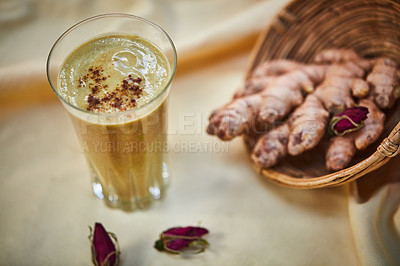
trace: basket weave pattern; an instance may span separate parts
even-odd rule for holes
[[[297,0],[289,3],[275,18],[264,33],[260,37],[253,53],[253,57],[247,71],[247,79],[258,65],[267,60],[286,58],[306,63],[311,62],[319,51],[331,48],[352,48],[360,55],[366,58],[375,58],[381,56],[389,57],[395,60],[400,64],[400,1],[382,0],[378,1],[368,0]],[[380,140],[376,144],[357,154],[348,168],[332,173],[325,170],[324,151],[322,145],[300,156],[284,159],[282,163],[270,169],[257,169],[262,176],[279,184],[296,188],[316,188],[340,185],[354,180],[384,165],[390,158],[395,156],[399,153],[400,137],[400,104],[398,100],[393,108],[386,113],[385,129]]]

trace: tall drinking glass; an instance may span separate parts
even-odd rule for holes
[[[136,16],[124,14],[105,14],[89,18],[76,24],[61,35],[52,48],[49,54],[47,64],[47,73],[49,82],[55,93],[69,113],[92,175],[92,186],[94,194],[105,201],[108,206],[129,211],[139,208],[148,207],[154,199],[158,199],[163,196],[169,177],[166,160],[167,142],[166,126],[167,118],[167,101],[171,83],[175,73],[176,65],[176,52],[173,42],[164,30],[150,21]],[[139,37],[157,48],[161,57],[165,59],[166,68],[158,74],[165,76],[164,82],[154,94],[147,98],[146,102],[133,108],[123,109],[118,102],[110,103],[115,108],[109,109],[95,109],[91,108],[105,100],[89,100],[98,89],[97,85],[104,89],[106,85],[100,84],[101,80],[112,79],[112,75],[104,74],[101,64],[97,70],[89,69],[90,73],[79,80],[73,80],[71,84],[65,82],[65,77],[60,78],[66,62],[77,49],[96,39],[107,38],[107,36],[130,36],[134,38]],[[132,90],[140,98],[128,99],[130,103],[135,103],[143,99],[139,94],[143,90],[138,86],[157,86],[147,81],[146,77],[138,78],[131,78],[135,65],[142,68],[141,74],[145,76],[148,71],[143,68],[143,61],[149,61],[152,65],[151,57],[142,50],[134,51],[116,51],[112,64],[125,78],[121,83],[121,90]],[[89,107],[81,105],[74,100],[75,94],[80,94],[80,86],[92,86],[92,92],[84,97],[89,103]],[[69,71],[73,71],[81,66],[72,65]],[[94,49],[86,49],[87,53],[91,53]],[[106,98],[114,96],[106,93]],[[104,76],[93,76],[100,73]],[[140,54],[142,62],[138,59]]]

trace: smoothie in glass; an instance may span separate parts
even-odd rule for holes
[[[166,157],[167,143],[166,130],[167,100],[171,81],[174,74],[176,59],[175,51],[172,42],[168,43],[172,48],[173,56],[165,54],[164,50],[148,39],[136,35],[117,32],[99,35],[84,42],[69,53],[57,67],[57,75],[50,73],[48,61],[49,80],[55,92],[69,112],[85,156],[92,173],[92,184],[94,193],[105,201],[108,206],[128,210],[148,207],[153,200],[161,198],[168,180]]]

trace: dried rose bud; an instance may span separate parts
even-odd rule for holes
[[[94,233],[92,235],[92,229],[89,225],[90,231],[89,240],[91,241],[92,261],[95,266],[114,266],[118,265],[120,252],[116,235],[110,232],[107,232],[103,226],[99,223],[95,223]]]
[[[358,107],[354,107],[347,109],[341,113],[337,114],[331,119],[330,126],[331,131],[336,135],[341,136],[345,135],[345,134],[359,129],[363,127],[364,125],[363,121],[367,118],[368,108],[360,106]]]
[[[191,237],[197,238],[202,236],[208,233],[208,230],[204,228],[200,227],[195,227],[189,226],[187,227],[177,227],[171,228],[163,232],[163,235],[166,236],[176,237],[183,236],[190,238]]]
[[[155,248],[160,251],[166,251],[172,253],[198,253],[204,251],[207,246],[209,246],[208,242],[201,237],[209,232],[207,229],[200,227],[195,227],[189,226],[187,227],[177,227],[171,228],[165,231],[160,235],[160,239],[155,242]]]

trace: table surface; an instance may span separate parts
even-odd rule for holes
[[[208,116],[212,109],[227,101],[243,78],[243,70],[248,60],[248,53],[178,76],[173,83],[169,104],[169,129],[171,184],[164,199],[154,204],[148,209],[129,213],[108,208],[92,194],[87,167],[68,116],[61,103],[55,102],[22,110],[0,121],[0,212],[1,216],[0,237],[0,265],[90,265],[89,227],[98,221],[118,236],[121,252],[121,265],[228,265],[356,265],[357,261],[348,220],[346,193],[346,187],[314,190],[295,190],[281,187],[261,179],[252,168],[241,140],[237,139],[231,142],[223,142],[205,133]],[[203,253],[188,257],[161,253],[152,248],[161,231],[171,226],[199,225],[210,229],[207,239],[212,245]]]

